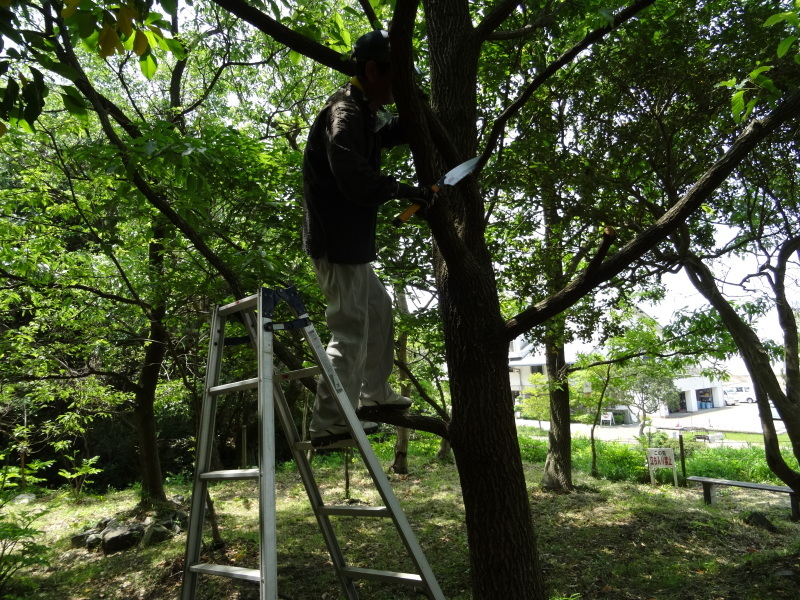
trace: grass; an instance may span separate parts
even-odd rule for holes
[[[745,442],[763,447],[764,443],[764,439],[762,434],[750,433],[724,432],[724,439],[727,441]],[[790,440],[787,433],[782,433],[778,435],[778,442],[781,444],[790,444]]]
[[[789,521],[789,500],[783,495],[732,488],[718,491],[718,507],[704,506],[701,490],[591,479],[581,471],[575,471],[576,494],[543,493],[539,486],[543,466],[540,461],[526,461],[525,466],[542,567],[551,599],[678,600],[772,600],[796,598],[800,580],[800,524]],[[37,506],[48,508],[37,523],[50,550],[50,567],[26,570],[12,593],[26,600],[178,600],[180,591],[185,534],[161,544],[111,555],[70,548],[70,536],[105,516],[144,517],[131,511],[137,499],[131,490],[93,497],[78,505],[54,494],[37,499]],[[455,466],[431,459],[437,442],[423,437],[411,444],[409,476],[388,476],[444,592],[449,600],[471,599],[464,512]],[[296,470],[282,467],[277,474],[279,560],[279,589],[282,596],[293,600],[332,600],[343,598]],[[251,567],[257,566],[257,490],[252,482],[232,482],[213,491],[226,547],[207,553],[206,559]],[[356,566],[412,570],[390,524],[379,522],[364,523],[340,517],[334,523],[348,561]],[[326,501],[340,503],[345,496],[342,456],[338,454],[315,459],[316,475]],[[257,598],[256,585],[203,577],[197,600],[245,600]],[[379,503],[359,462],[351,465],[351,500],[373,505]],[[364,599],[397,600],[420,598],[406,590],[365,583],[359,592]],[[763,511],[779,530],[776,534],[745,524],[742,517],[747,510]],[[391,442],[376,443],[376,452],[385,463],[391,455]],[[179,480],[168,485],[169,493],[188,496],[189,488]],[[538,450],[523,440],[523,454],[538,457]]]

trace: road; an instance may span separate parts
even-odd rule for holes
[[[699,411],[694,413],[676,413],[666,417],[651,415],[652,427],[657,429],[672,430],[680,428],[701,428],[706,429],[710,432],[727,432],[762,433],[757,404],[740,404],[736,405]],[[595,438],[606,440],[634,440],[638,434],[639,424],[613,426],[597,426],[595,430]],[[573,435],[580,435],[589,436],[591,426],[572,422],[571,429]],[[549,422],[541,421],[517,419],[517,424],[538,427],[549,430]],[[786,431],[781,421],[776,421],[776,429],[779,434]]]

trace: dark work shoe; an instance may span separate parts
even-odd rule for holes
[[[328,429],[321,432],[313,432],[311,435],[311,445],[316,448],[320,447],[324,447],[340,441],[346,440],[352,437],[349,431],[345,425],[335,425]],[[379,427],[378,423],[366,421],[359,421],[366,435],[378,432]]]

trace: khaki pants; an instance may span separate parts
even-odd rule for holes
[[[386,401],[398,395],[387,384],[393,368],[394,348],[393,316],[391,299],[370,264],[351,264],[331,263],[323,258],[312,260],[318,283],[327,299],[326,320],[332,336],[327,348],[327,353],[354,409],[358,409],[359,401],[365,406]],[[312,433],[320,433],[334,426],[345,425],[334,395],[320,377],[310,429]]]

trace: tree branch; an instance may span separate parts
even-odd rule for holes
[[[449,422],[450,418],[445,409],[438,404],[425,390],[424,387],[419,380],[413,373],[406,362],[399,360],[394,360],[395,364],[411,381],[424,401],[430,405],[443,420]]]
[[[358,0],[360,5],[366,16],[370,24],[373,29],[382,29],[382,26],[379,21],[373,7],[369,0]]]
[[[710,197],[755,146],[784,123],[800,116],[800,89],[796,89],[763,119],[753,121],[722,156],[711,166],[690,190],[654,224],[593,270],[585,270],[560,291],[524,311],[507,322],[504,338],[510,340],[572,306],[593,289],[616,276],[657,245],[669,235],[678,229],[685,220]]]
[[[521,3],[521,0],[502,0],[490,10],[476,28],[475,31],[478,40],[484,40],[504,22]]]
[[[487,162],[499,140],[507,122],[517,114],[536,91],[542,85],[561,68],[572,62],[577,55],[599,41],[607,34],[635,16],[645,8],[652,4],[656,0],[639,0],[638,2],[623,10],[614,17],[613,23],[597,29],[587,34],[585,38],[565,52],[557,59],[542,70],[528,85],[516,100],[503,111],[493,125],[484,151],[479,162],[478,170]]]
[[[371,408],[368,410],[359,409],[357,412],[358,417],[363,420],[369,420],[428,432],[439,436],[449,441],[449,430],[448,423],[439,418],[420,415],[411,414],[388,408],[382,409]]]
[[[355,74],[351,62],[345,59],[342,55],[279,23],[258,9],[241,0],[212,0],[219,6],[250,24],[276,41],[301,54],[317,62],[350,76]]]

